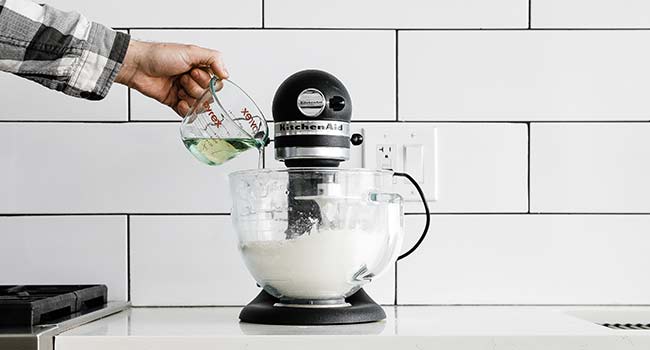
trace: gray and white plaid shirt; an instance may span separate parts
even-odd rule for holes
[[[91,22],[78,13],[61,11],[46,5],[40,5],[28,0],[0,0],[0,70],[13,73],[69,95],[94,100],[99,100],[106,96],[120,68],[127,50],[130,39],[129,35],[114,31],[100,24]]]

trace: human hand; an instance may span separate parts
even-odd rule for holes
[[[208,86],[211,76],[205,69],[209,69],[220,78],[227,78],[228,74],[219,51],[212,50],[192,45],[165,43],[151,43],[131,40],[121,69],[116,77],[115,82],[126,85],[170,107],[183,118]]]

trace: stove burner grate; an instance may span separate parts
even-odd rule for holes
[[[71,315],[75,313],[101,307],[107,302],[107,287],[103,285],[0,285],[0,327],[27,327],[40,324],[45,324]]]

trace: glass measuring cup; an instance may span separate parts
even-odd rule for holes
[[[249,149],[262,149],[269,141],[269,129],[262,112],[252,99],[237,85],[229,80],[212,77],[209,86],[184,118],[180,128],[181,137],[186,148],[199,160],[208,165],[220,165]]]

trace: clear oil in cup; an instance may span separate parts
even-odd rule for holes
[[[254,148],[259,149],[259,156],[258,167],[261,167],[264,144],[263,140],[247,138],[228,138],[224,139],[210,138],[190,138],[182,140],[186,147],[197,159],[208,165],[220,165],[244,152]]]

